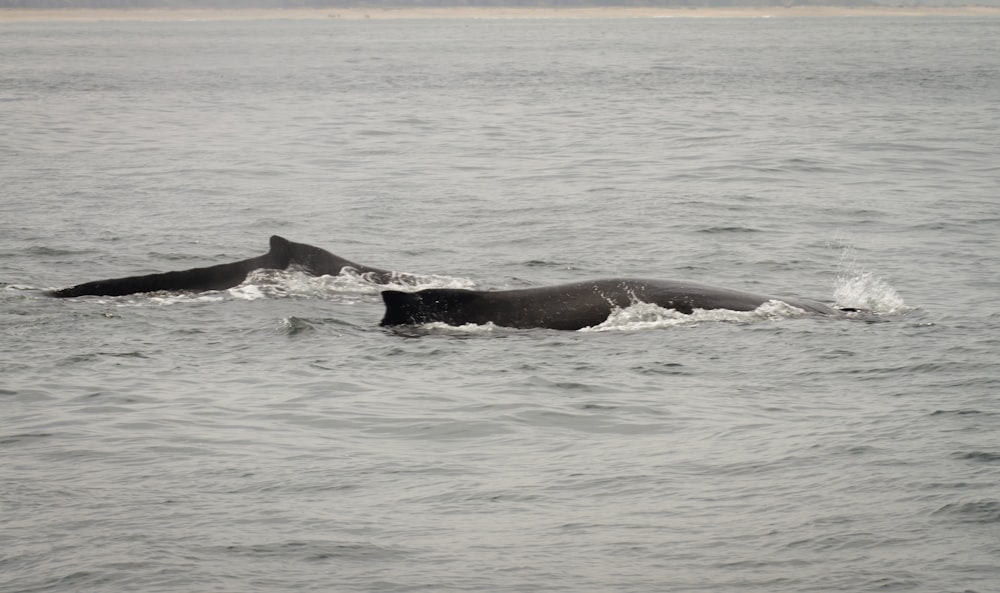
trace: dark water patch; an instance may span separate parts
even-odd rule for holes
[[[523,262],[523,265],[527,267],[554,268],[569,270],[576,269],[568,263],[555,261],[534,259]]]
[[[295,541],[254,544],[241,544],[227,546],[220,550],[226,555],[244,556],[254,558],[272,558],[310,562],[352,560],[368,562],[393,560],[408,554],[407,550],[396,547],[388,547],[367,543],[343,543],[313,540],[315,541]]]
[[[56,367],[73,366],[98,362],[111,362],[112,364],[119,365],[130,359],[148,359],[149,357],[145,353],[138,351],[129,351],[125,352],[98,352],[75,354],[59,361]],[[113,362],[118,359],[125,359],[121,362]]]
[[[509,512],[518,505],[544,502],[545,496],[528,492],[508,490],[482,490],[474,488],[463,488],[459,487],[444,492],[407,499],[406,503],[410,504],[433,505],[444,505],[448,507],[460,507],[463,512],[490,514],[498,511],[497,505],[503,506],[503,512]]]
[[[958,459],[986,463],[995,463],[1000,462],[1000,452],[976,451],[971,451],[969,452],[957,452],[952,456]]]
[[[912,225],[906,230],[914,232],[931,231],[938,232],[947,231],[962,234],[968,233],[968,229],[976,227],[984,223],[980,220],[968,221],[939,221],[928,222]]]
[[[362,484],[346,483],[303,484],[285,479],[279,480],[255,481],[245,486],[236,488],[227,488],[221,492],[228,494],[245,494],[278,493],[290,496],[300,496],[306,493],[316,493],[325,494],[357,491],[366,487]],[[254,473],[238,476],[243,479],[249,479],[254,478]],[[163,501],[168,503],[173,501]]]
[[[101,571],[86,570],[88,571],[77,571],[61,576],[50,577],[33,583],[25,583],[19,584],[16,590],[20,593],[37,593],[59,591],[92,591],[111,590],[106,588],[120,581],[127,580],[127,576],[123,574],[116,575]]]
[[[426,348],[422,347],[414,349],[410,348],[395,347],[391,347],[382,351],[381,355],[388,357],[401,357],[410,358],[414,357],[425,358],[432,358],[447,355],[451,351],[440,348],[430,347]],[[387,332],[405,337],[418,338],[426,337],[431,334],[427,332],[421,334],[418,330],[421,328],[411,328],[415,331],[413,335],[409,335],[405,332],[400,333],[394,330],[397,328],[387,328]],[[460,338],[463,336],[454,336]]]
[[[54,436],[52,433],[24,433],[5,436],[0,436],[0,446],[16,445],[29,443]]]
[[[978,377],[971,377],[952,380],[943,380],[932,383],[939,388],[958,389],[969,389],[974,388],[989,391],[995,391],[997,387],[1000,387],[1000,378],[989,376],[982,376]]]
[[[980,368],[983,364],[971,363],[960,363],[948,361],[937,361],[933,362],[922,362],[902,365],[884,366],[871,366],[864,368],[850,368],[839,372],[859,376],[907,376],[918,375],[945,376],[955,373],[967,371],[971,369]]]
[[[700,229],[697,232],[709,234],[736,233],[755,233],[764,232],[760,229],[751,227],[737,226],[714,226]]]
[[[784,167],[792,171],[800,171],[810,173],[843,173],[847,171],[845,168],[834,166],[831,162],[813,159],[799,158],[786,159]]]
[[[946,491],[961,491],[984,490],[990,490],[996,488],[996,483],[989,481],[976,482],[962,481],[956,481],[952,482],[933,482],[921,484],[920,488],[926,490],[935,491],[939,490]]]
[[[603,410],[608,411],[615,410],[620,407],[612,405],[592,404],[582,404],[577,407],[582,410]]]
[[[862,445],[855,445],[844,449],[844,453],[848,455],[865,455],[877,453],[881,452],[882,450],[878,448],[870,446]]]
[[[669,362],[654,362],[632,367],[631,370],[640,374],[645,375],[680,376],[690,376],[694,374],[691,370],[686,368],[684,364]]]
[[[46,256],[82,255],[93,252],[89,250],[73,250],[43,246],[33,246],[26,249],[25,251],[28,255],[41,257]]]
[[[859,550],[880,549],[886,546],[905,544],[905,540],[886,535],[863,531],[845,532],[823,535],[789,542],[785,547],[790,548],[805,548],[823,552],[851,550]]]
[[[137,358],[144,359],[149,357],[145,353],[137,351],[131,351],[129,352],[120,352],[114,353],[110,352],[104,353],[100,353],[101,355],[114,358]]]
[[[331,325],[345,327],[349,327],[353,328],[358,326],[357,325],[346,319],[330,317],[322,317],[320,318],[313,318],[301,319],[307,323],[315,325]]]
[[[16,391],[12,390],[4,390],[0,391],[0,398],[9,398],[8,401],[37,402],[47,401],[57,399],[50,393],[41,389],[21,389]],[[9,370],[16,370],[9,366],[0,366],[0,370],[5,372]]]
[[[598,415],[604,415],[610,418],[615,418],[619,421],[625,423],[634,422],[634,418],[641,417],[662,418],[669,417],[668,413],[656,407],[632,404],[624,405],[605,403],[595,403],[591,402],[578,404],[573,407],[583,412]]]
[[[986,524],[1000,523],[1000,501],[994,500],[981,500],[958,503],[951,503],[934,510],[931,514],[935,516],[949,517],[963,523]]]
[[[959,416],[974,415],[989,414],[988,412],[984,412],[979,410],[969,409],[962,409],[958,410],[937,410],[931,413],[930,416],[952,415]]]
[[[642,423],[604,413],[595,413],[591,410],[578,414],[552,410],[542,410],[536,409],[518,413],[511,417],[510,421],[517,424],[548,428],[558,428],[592,434],[623,434],[627,435],[642,434],[651,434],[661,432],[666,428],[660,423]]]
[[[201,458],[208,458],[212,453],[212,448],[204,446],[198,446],[191,444],[183,444],[182,443],[167,445],[152,445],[144,448],[156,458],[171,456]]]
[[[69,402],[84,405],[74,411],[83,412],[98,412],[105,410],[119,412],[126,411],[135,404],[153,403],[157,400],[152,397],[114,390],[88,390],[83,393],[70,398]]]
[[[478,440],[512,432],[511,428],[500,423],[492,421],[453,420],[436,418],[413,419],[403,418],[401,419],[369,419],[364,431],[371,434],[388,435],[397,438],[402,438],[433,441],[456,440]]]
[[[509,385],[510,388],[516,391],[522,389],[528,389],[534,391],[541,390],[555,392],[581,393],[603,394],[608,393],[619,392],[620,388],[611,386],[606,384],[586,383],[576,381],[564,380],[554,380],[544,377],[535,375],[524,379],[520,379]],[[522,370],[528,370],[527,366]]]
[[[547,483],[547,489],[556,492],[569,492],[576,496],[603,498],[608,497],[614,498],[625,497],[629,495],[648,496],[651,491],[651,485],[659,483],[663,477],[644,473],[626,473],[609,475],[599,470],[586,473],[573,473],[560,477],[555,477]],[[642,528],[648,526],[642,525],[633,525],[632,528]]]

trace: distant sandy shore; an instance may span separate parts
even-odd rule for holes
[[[562,8],[457,7],[385,9],[384,8],[348,8],[294,9],[138,9],[134,10],[68,9],[36,10],[0,9],[0,23],[33,22],[163,21],[292,20],[341,19],[345,20],[438,19],[604,19],[684,17],[701,18],[766,18],[852,16],[863,17],[903,16],[912,17],[935,16],[1000,16],[1000,7],[906,7],[851,8],[847,7],[691,8],[618,7]]]

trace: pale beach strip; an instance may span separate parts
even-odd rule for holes
[[[321,20],[486,19],[638,19],[661,18],[783,18],[806,17],[865,17],[1000,16],[1000,7],[873,7],[802,6],[788,7],[691,8],[675,7],[582,7],[578,8],[504,7],[341,8],[251,9],[51,9],[46,10],[0,9],[0,23],[31,22],[168,21]]]

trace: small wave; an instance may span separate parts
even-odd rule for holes
[[[227,546],[224,550],[227,554],[264,558],[295,559],[309,561],[332,561],[348,559],[383,561],[405,552],[398,548],[385,547],[367,543],[343,542],[316,540],[273,542],[253,544],[240,544]]]
[[[989,463],[993,463],[1000,462],[1000,452],[980,451],[961,452],[955,453],[954,456],[959,459],[978,462]]]
[[[27,249],[26,254],[34,256],[59,256],[76,255],[84,252],[64,249],[45,246],[32,246]]]
[[[565,270],[573,270],[577,268],[567,263],[555,261],[535,259],[528,260],[523,264],[529,267],[555,268]]]
[[[314,331],[315,327],[309,322],[301,318],[295,317],[290,317],[281,320],[281,327],[285,334],[289,336],[293,336],[307,332]]]
[[[962,522],[973,523],[996,523],[1000,522],[1000,501],[992,500],[980,500],[960,503],[953,503],[945,505],[934,511],[932,514],[938,516],[951,516]]]
[[[738,226],[714,226],[700,229],[698,232],[711,234],[718,233],[756,233],[761,232],[761,230],[753,227]]]
[[[14,434],[7,436],[0,436],[0,446],[17,445],[24,443],[29,443],[54,436],[52,433],[40,432],[33,433],[26,433]]]
[[[934,416],[941,415],[976,415],[985,414],[982,411],[973,409],[967,409],[945,410],[942,409],[933,411],[930,415]]]

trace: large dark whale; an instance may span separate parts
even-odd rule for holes
[[[387,309],[380,324],[384,326],[411,325],[438,322],[454,325],[493,323],[500,326],[515,328],[544,328],[564,330],[575,330],[600,324],[617,308],[624,308],[640,302],[653,304],[689,315],[695,309],[722,309],[751,312],[767,301],[779,301],[814,314],[837,316],[843,312],[820,302],[800,298],[778,297],[709,286],[690,282],[635,279],[606,279],[545,287],[498,291],[479,291],[463,289],[428,289],[412,292],[386,290],[381,293]]]
[[[260,269],[284,269],[294,265],[314,276],[337,275],[349,268],[375,283],[384,284],[394,279],[405,280],[406,275],[357,264],[337,256],[323,249],[306,244],[292,242],[279,236],[271,236],[269,252],[261,256],[235,262],[207,267],[138,276],[93,281],[53,291],[49,294],[60,298],[88,295],[117,296],[139,293],[161,291],[195,291],[222,290],[234,287],[244,282],[250,272]]]

